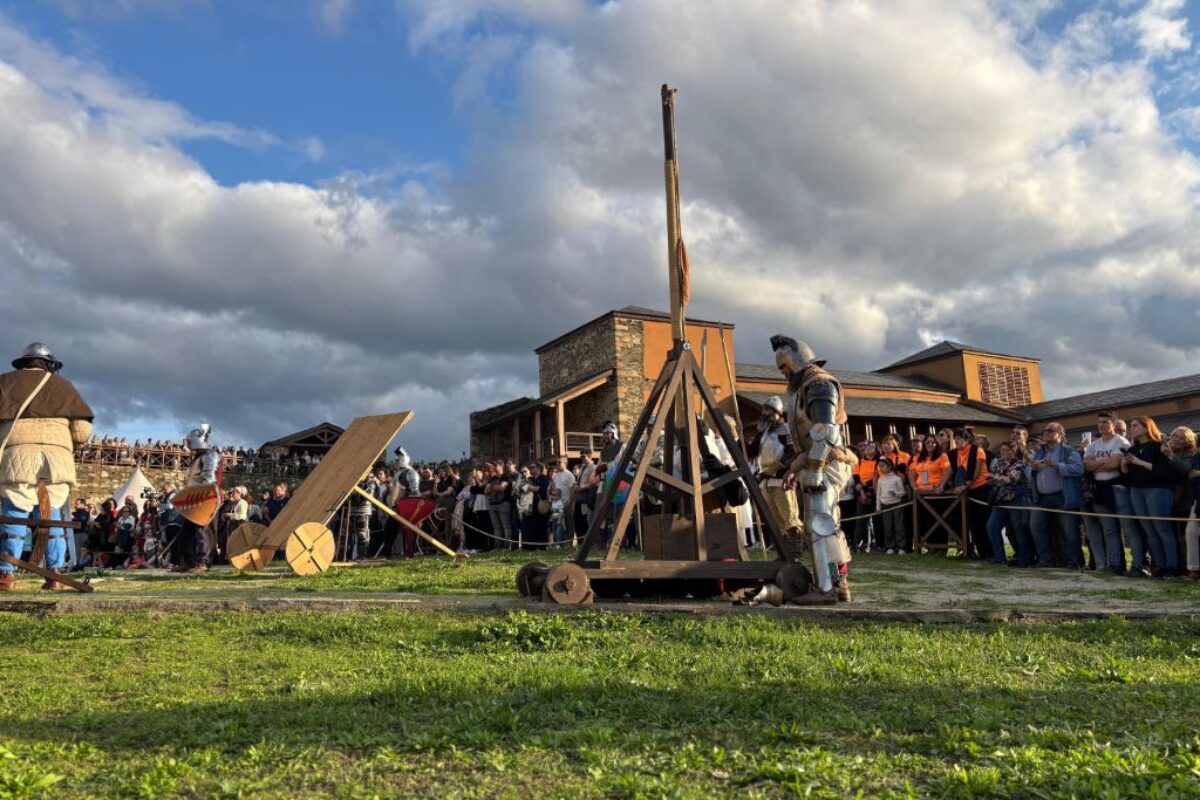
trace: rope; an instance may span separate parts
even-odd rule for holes
[[[915,502],[911,500],[906,502],[875,511],[867,514],[839,518],[841,522],[855,521],[861,519],[867,519],[882,515],[883,513],[913,506]]]
[[[1023,510],[1028,511],[1039,510],[1090,517],[1175,522],[1192,522],[1193,518],[1127,515],[1112,513],[1089,512],[1080,510],[1056,509],[1046,509],[1033,505],[1022,506],[993,504],[986,501],[968,497],[968,501],[984,506],[1009,510]]]

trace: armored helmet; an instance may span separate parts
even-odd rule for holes
[[[209,438],[211,431],[211,425],[207,423],[202,423],[196,428],[191,430],[186,437],[186,443],[189,449],[193,451],[202,451],[210,449]]]
[[[55,358],[50,347],[42,342],[32,342],[24,348],[17,358],[12,361],[12,366],[17,369],[41,366],[53,373],[62,369],[62,363]]]
[[[825,361],[816,357],[815,353],[808,344],[783,335],[778,334],[771,337],[770,343],[776,356],[776,363],[781,366],[788,361],[792,362],[797,370],[802,370],[805,366],[814,365],[820,367],[825,365]]]
[[[764,401],[763,406],[764,409],[771,409],[780,415],[784,415],[784,404],[782,399],[778,396],[771,396]]]
[[[394,451],[394,453],[397,457],[397,463],[400,468],[405,469],[409,467],[411,463],[410,457],[406,450],[402,446],[398,446]]]

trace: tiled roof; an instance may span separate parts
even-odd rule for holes
[[[1035,420],[1047,420],[1054,417],[1172,399],[1188,394],[1200,394],[1200,374],[1196,374],[1067,397],[1012,409],[1028,415]]]
[[[508,402],[471,414],[470,421],[472,429],[479,429],[489,427],[507,419],[527,413],[545,404],[553,399],[566,394],[599,378],[614,373],[610,367],[586,376],[566,386],[555,389],[536,398],[522,398]]]
[[[829,370],[843,385],[868,388],[887,388],[942,392],[956,395],[960,394],[958,390],[922,376],[900,376],[877,372],[869,372],[837,369]],[[737,378],[749,380],[770,381],[782,381],[781,375],[774,365],[762,365],[739,362],[735,364]]]
[[[991,423],[1010,426],[1014,418],[994,412],[958,403],[944,403],[925,401],[879,398],[848,397],[844,398],[849,417],[857,417],[924,420],[969,423]],[[739,391],[738,396],[760,404],[773,394],[768,392]]]
[[[1035,361],[1039,360],[1025,356],[1019,356],[992,351],[977,347],[947,340],[943,341],[923,350],[908,356],[883,368],[887,370],[938,358],[956,353],[970,352]]]

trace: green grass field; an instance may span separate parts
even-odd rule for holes
[[[473,797],[1038,797],[1159,798],[1200,796],[1200,621],[930,626],[806,622],[749,615],[722,617],[590,611],[569,614],[364,611],[353,613],[80,613],[42,618],[0,613],[5,648],[0,726],[0,797],[325,797],[450,796]]]

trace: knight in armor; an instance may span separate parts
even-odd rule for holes
[[[5,516],[28,519],[39,510],[39,488],[48,498],[51,519],[62,520],[61,511],[76,480],[74,450],[86,443],[91,433],[93,412],[71,383],[57,374],[63,367],[46,344],[35,342],[26,347],[12,363],[14,370],[0,376],[0,512]],[[31,529],[24,524],[0,525],[0,552],[19,558]],[[63,569],[66,551],[65,528],[50,528],[45,553],[45,567],[55,571]],[[15,577],[15,566],[0,561],[0,591],[12,591]],[[48,579],[41,588],[48,590],[62,589],[62,583]]]
[[[799,511],[799,505],[795,491],[784,486],[790,468],[798,456],[788,424],[784,420],[784,401],[779,396],[771,396],[763,404],[760,418],[756,426],[757,432],[748,447],[748,454],[756,468],[756,476],[773,517],[793,548],[806,547]]]
[[[219,451],[210,443],[211,425],[204,423],[190,431],[186,439],[186,444],[191,453],[185,486],[217,485],[221,457]],[[179,536],[175,571],[194,574],[205,572],[209,569],[210,545],[208,527],[199,525],[183,517]]]
[[[817,358],[809,346],[790,337],[775,335],[770,340],[777,366],[788,382],[787,420],[798,454],[786,472],[785,487],[799,490],[803,512],[803,525],[808,537],[814,568],[815,588],[792,601],[801,604],[821,604],[851,601],[848,573],[850,551],[840,525],[839,496],[852,478],[852,468],[858,459],[843,443],[842,428],[847,421],[841,384],[823,368],[825,361]]]
[[[387,501],[388,505],[394,508],[401,499],[420,497],[420,476],[416,469],[412,466],[410,456],[402,446],[396,448],[394,452],[397,457],[396,469],[393,475],[393,483]],[[406,527],[402,527],[400,531],[403,543],[403,553],[405,557],[412,557],[416,555],[417,543],[417,536]]]

